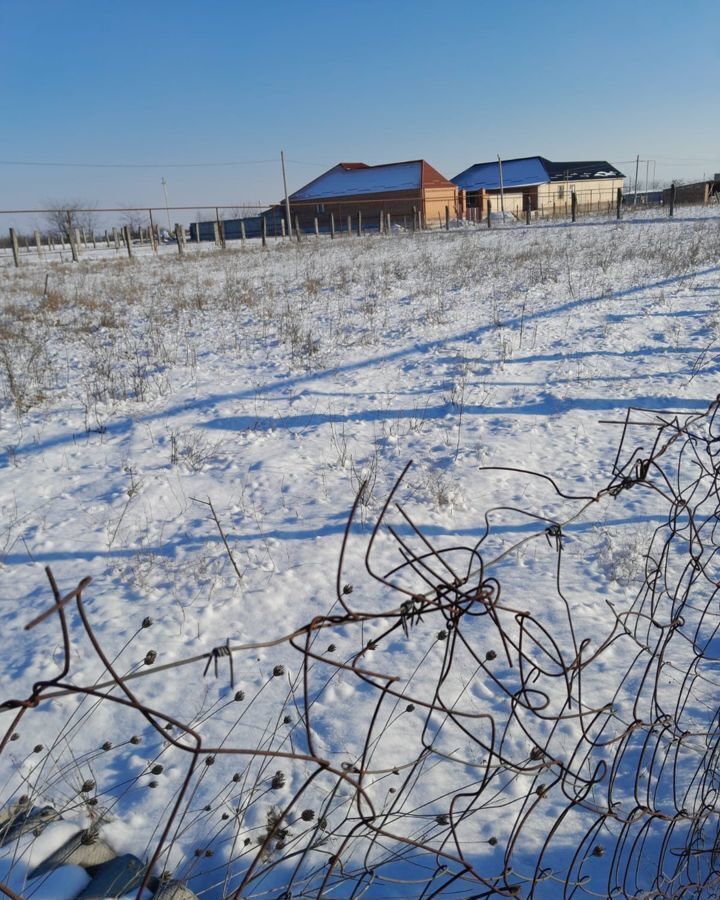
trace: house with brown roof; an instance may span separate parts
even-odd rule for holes
[[[338,164],[290,195],[289,200],[294,227],[296,216],[302,230],[312,230],[316,218],[320,228],[325,231],[329,230],[332,216],[335,228],[346,230],[349,216],[355,229],[360,214],[363,226],[378,229],[382,214],[386,223],[388,213],[392,222],[412,227],[413,222],[432,227],[445,220],[446,206],[452,219],[462,214],[458,188],[423,159],[378,165],[370,165],[360,162]]]

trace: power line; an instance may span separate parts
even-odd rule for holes
[[[76,168],[118,168],[143,169],[193,168],[228,167],[261,164],[277,163],[277,158],[262,159],[227,162],[181,163],[144,163],[140,164],[124,163],[72,163],[48,161],[44,162],[37,161],[0,160],[0,165],[15,166]]]
[[[166,169],[177,168],[207,168],[230,167],[264,164],[274,164],[278,163],[278,158],[267,158],[221,162],[169,163],[103,163],[81,162],[33,161],[11,160],[0,160],[0,165],[11,166],[43,167],[86,168]],[[326,167],[331,164],[326,163],[295,160],[287,160],[293,164],[311,166]]]

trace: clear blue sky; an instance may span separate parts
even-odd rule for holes
[[[104,2],[100,0],[0,0],[0,208],[33,207],[74,198],[98,205],[163,205],[161,177],[167,178],[170,204],[238,204],[244,201],[275,201],[283,194],[278,151],[285,148],[292,191],[340,160],[376,163],[423,157],[449,178],[476,161],[539,154],[556,159],[608,159],[629,174],[636,154],[656,161],[657,179],[691,178],[720,170],[720,2],[716,0],[605,2],[517,0],[364,0],[304,0],[189,0]],[[7,165],[14,162],[157,165],[153,168],[89,168]],[[206,164],[251,161],[243,166]]]

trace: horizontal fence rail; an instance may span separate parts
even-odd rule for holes
[[[229,241],[260,241],[264,247],[269,239],[301,239],[314,236],[342,237],[440,230],[483,224],[487,228],[519,222],[532,223],[568,219],[574,222],[583,217],[621,218],[628,209],[656,205],[672,216],[678,203],[674,187],[663,193],[664,203],[651,204],[646,197],[604,189],[566,192],[562,185],[551,185],[552,194],[539,195],[536,191],[462,192],[458,200],[452,195],[422,196],[348,197],[290,202],[290,219],[285,204],[242,203],[165,206],[0,209],[0,250],[0,260],[19,266],[25,261],[78,260],[89,251],[126,255],[158,253],[164,245],[173,245],[182,256],[190,244],[210,243],[224,249]],[[708,202],[718,204],[717,195]]]

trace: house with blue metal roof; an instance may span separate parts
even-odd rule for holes
[[[568,209],[574,192],[579,210],[603,212],[616,202],[617,190],[622,188],[625,175],[606,161],[578,161],[554,162],[540,156],[477,163],[451,179],[465,195],[468,209],[474,218],[485,218],[488,208],[518,215],[528,207],[546,216]]]
[[[383,217],[390,215],[393,222],[417,223],[427,227],[445,220],[446,212],[453,218],[460,216],[458,187],[423,159],[377,165],[370,165],[360,162],[338,164],[290,195],[289,201],[293,223],[297,220],[302,230],[312,230],[316,219],[321,230],[327,230],[332,227],[345,229],[349,217],[352,222],[362,221],[363,227],[378,228]]]

